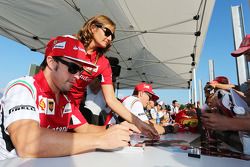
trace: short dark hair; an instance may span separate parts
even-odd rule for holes
[[[40,69],[44,70],[47,65],[46,56],[40,65]]]
[[[138,91],[136,90],[134,90],[132,95],[138,95]]]
[[[40,69],[44,70],[46,68],[47,64],[47,62],[46,57],[47,59],[46,55],[45,57],[41,64],[40,65]],[[58,62],[58,58],[59,59],[63,56],[54,56],[53,59],[57,62]]]
[[[173,100],[172,103],[173,104],[179,101],[176,100]]]
[[[167,111],[171,111],[171,109],[170,105],[165,105],[165,107]]]

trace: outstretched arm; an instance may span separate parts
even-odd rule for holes
[[[202,121],[205,127],[206,127],[213,130],[231,130],[236,131],[243,130],[250,131],[250,117],[240,118],[235,117],[233,118],[224,116],[220,114],[216,113],[203,113],[202,116]]]
[[[157,137],[158,137],[158,134],[154,127],[153,127],[146,123],[142,121],[137,117],[130,112],[121,102],[116,99],[114,92],[113,86],[109,84],[104,84],[106,85],[102,85],[102,89],[105,100],[109,107],[115,112],[127,121],[136,125],[139,130],[146,135],[152,138]]]

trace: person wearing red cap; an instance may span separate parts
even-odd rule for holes
[[[246,35],[242,42],[241,41],[240,47],[231,53],[232,56],[234,57],[238,57],[244,54],[246,59],[248,62],[249,64],[250,60],[250,34],[249,34],[247,35]],[[249,84],[250,84],[249,80],[243,85],[247,85],[247,87],[244,92],[244,96],[246,97],[246,102],[247,100],[248,105],[250,105],[250,88]]]
[[[157,138],[158,136],[156,130],[152,127],[142,121],[135,116],[126,109],[116,97],[112,83],[112,73],[109,61],[104,55],[110,48],[113,41],[115,37],[115,31],[116,25],[111,19],[106,16],[102,15],[97,15],[87,20],[78,33],[77,37],[83,44],[85,48],[87,54],[86,56],[87,60],[95,64],[96,64],[97,68],[92,68],[88,67],[82,72],[80,78],[72,88],[71,92],[76,100],[78,105],[80,105],[80,103],[84,97],[85,91],[88,84],[95,78],[100,75],[102,79],[101,82],[101,87],[103,94],[105,100],[110,109],[127,121],[137,126],[140,131],[151,138]]]
[[[172,125],[165,128],[163,126],[156,124],[150,121],[145,112],[145,110],[147,106],[150,102],[150,100],[155,101],[156,101],[160,98],[153,92],[152,86],[150,84],[144,83],[138,83],[140,84],[136,85],[132,96],[128,96],[123,99],[122,100],[123,105],[132,113],[142,120],[148,124],[153,125],[159,134],[162,134],[169,133],[171,128],[172,131],[171,132],[174,132],[174,128]]]
[[[245,55],[249,55],[250,53],[250,34],[246,35],[242,42],[241,41],[240,47],[231,53],[232,56],[234,57],[238,57],[244,54]]]
[[[211,94],[215,93],[216,90],[221,89],[228,91],[230,90],[228,89],[233,89],[239,94],[243,97],[244,97],[244,93],[243,93],[240,91],[239,91],[237,86],[233,84],[231,84],[228,78],[224,76],[217,76],[215,79],[209,82],[208,81],[205,87],[204,86],[205,96],[206,98],[210,98],[212,97]]]
[[[224,89],[229,90],[231,88],[235,88],[235,85],[230,83],[228,78],[224,76],[217,76],[215,79],[209,82],[208,82],[206,86],[209,86],[214,89]]]
[[[130,139],[130,129],[140,132],[134,125],[124,122],[118,126],[113,126],[107,129],[103,126],[99,126],[89,125],[81,114],[76,104],[72,95],[69,91],[72,86],[80,76],[83,69],[82,67],[95,67],[95,65],[85,60],[86,52],[81,42],[76,37],[65,35],[67,36],[59,36],[50,40],[47,45],[44,60],[41,65],[41,69],[37,75],[24,77],[12,81],[7,85],[0,103],[1,114],[0,125],[2,127],[0,131],[0,160],[8,158],[12,158],[17,156],[24,157],[54,157],[78,154],[83,152],[92,151],[98,148],[103,149],[110,149],[127,146]]]
[[[219,99],[218,96],[218,91],[221,90],[225,90],[222,92],[229,92],[230,89],[234,89],[237,93],[243,97],[244,95],[243,93],[237,90],[235,85],[230,83],[228,78],[224,76],[218,76],[213,80],[207,83],[207,84],[204,89],[206,98],[206,105],[208,106],[204,106],[204,108],[207,107],[211,109],[212,108],[217,107]],[[216,130],[221,130],[226,127],[222,126],[220,125],[223,124],[224,124],[223,121],[229,119],[228,117],[224,116],[219,114],[214,111],[213,113],[204,112],[202,115],[203,124],[208,128],[210,128]],[[220,120],[220,119],[223,120],[222,122],[216,122]],[[230,126],[227,128],[231,128]],[[225,124],[227,124],[226,121]],[[227,127],[229,125],[228,123]]]
[[[143,83],[145,82],[141,83],[140,83],[135,86],[134,92],[138,92],[141,91],[149,93],[150,94],[148,94],[151,100],[156,101],[160,98],[153,92],[152,86],[151,84]]]

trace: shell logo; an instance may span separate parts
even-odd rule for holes
[[[195,127],[199,126],[198,125],[198,120],[194,118],[192,119],[193,118],[187,119],[183,118],[185,119],[181,120],[181,123],[186,126]]]
[[[42,109],[40,110],[45,110],[46,106],[44,100],[42,98],[39,102],[39,107]]]

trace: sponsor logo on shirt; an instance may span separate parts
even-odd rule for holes
[[[39,102],[38,106],[40,114],[41,113],[45,113],[46,108],[47,104],[47,99],[42,97],[43,96],[39,96]]]
[[[91,80],[88,76],[80,75],[80,79],[81,79],[87,82],[90,82]]]
[[[45,110],[46,105],[45,104],[45,103],[43,99],[42,98],[39,102],[39,107],[43,110]]]
[[[61,127],[51,128],[56,131],[62,131],[60,132],[65,131],[67,131],[67,127],[63,126],[65,127]]]
[[[66,42],[61,42],[56,44],[55,44],[53,48],[54,49],[55,48],[60,49],[64,49],[66,44]],[[55,40],[55,42],[56,42],[56,41]]]
[[[47,99],[47,103],[48,105],[47,106],[46,115],[55,115],[55,104],[54,99]]]
[[[72,109],[70,103],[67,103],[65,106],[64,111],[63,109],[63,114],[66,114],[72,112]]]
[[[28,110],[35,111],[35,107],[30,105],[20,105],[16,106],[12,108],[9,110],[9,114],[10,114],[15,111],[26,110]]]
[[[66,126],[60,127],[51,128],[49,124],[47,127],[49,129],[51,129],[55,131],[67,131],[68,129]]]
[[[91,72],[97,72],[99,68],[99,65],[96,65],[96,68],[89,67],[85,67],[85,69]]]
[[[138,113],[138,116],[147,115],[144,113]]]
[[[45,113],[47,115],[55,115],[55,103],[54,99],[48,98],[41,96],[39,96],[39,102],[38,106],[39,110],[39,113]]]

